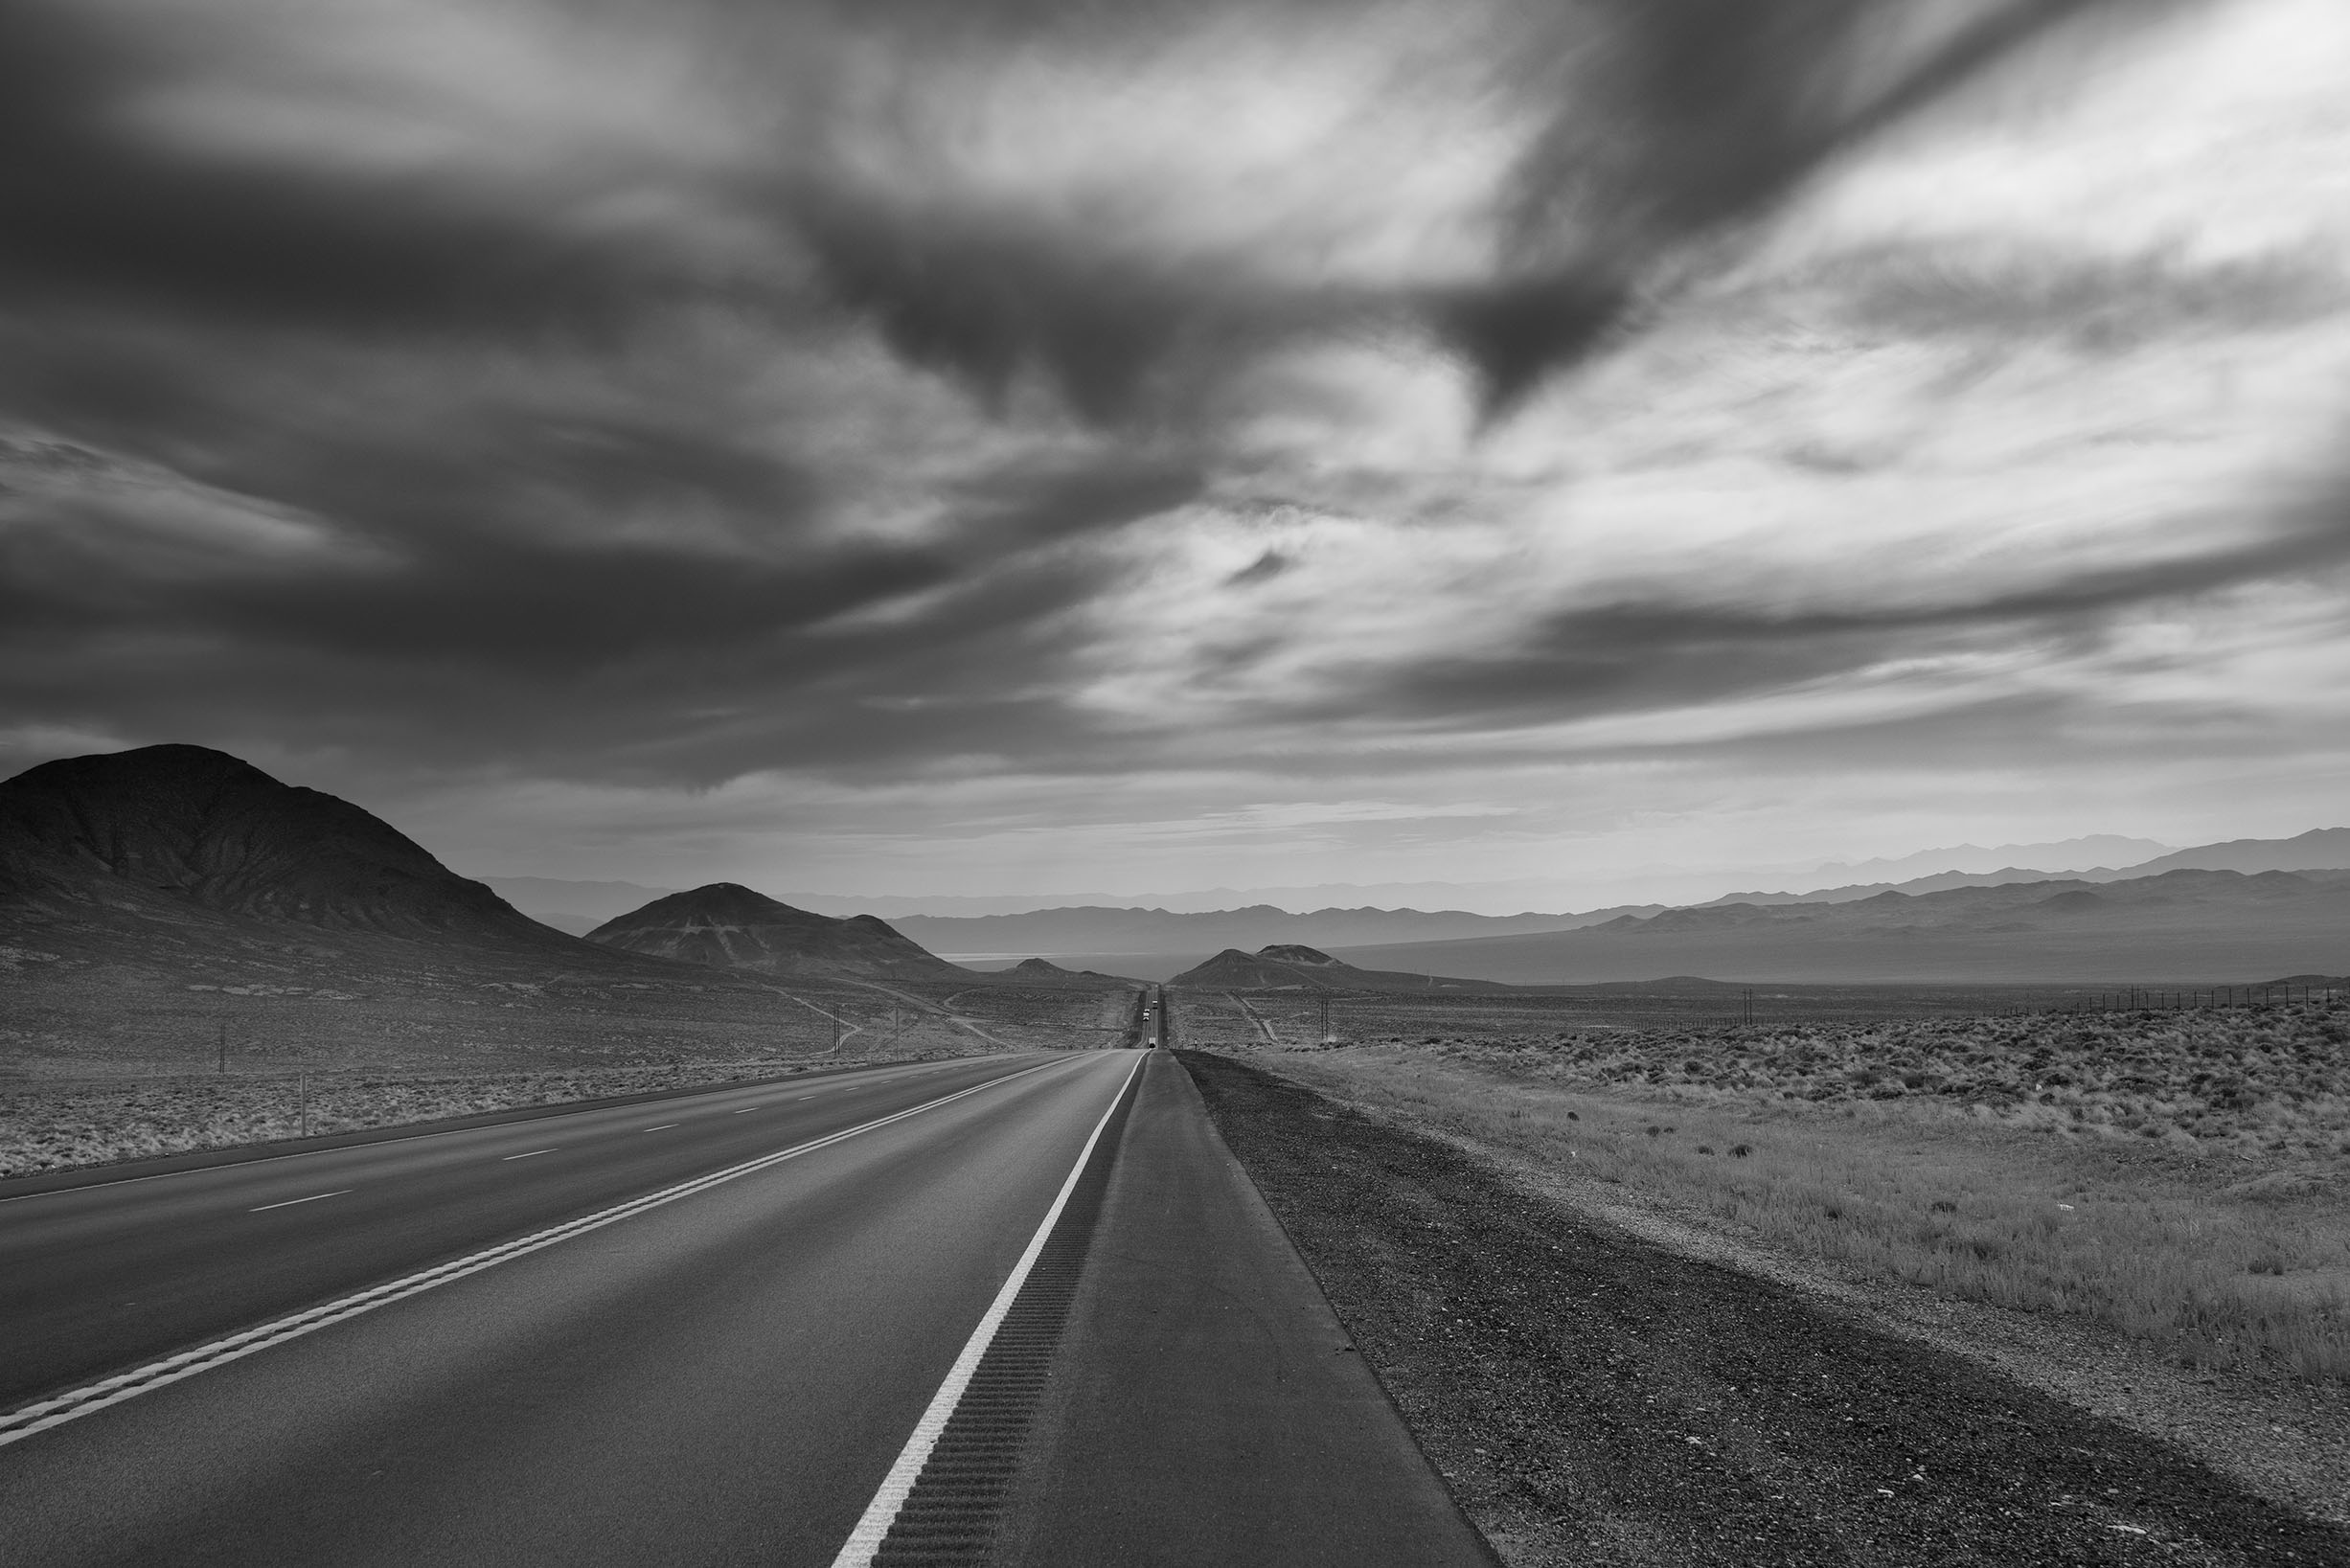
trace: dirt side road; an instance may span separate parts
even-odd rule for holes
[[[1213,1116],[1472,1517],[1513,1565],[1836,1565],[2350,1564],[2350,1533],[2265,1502],[2179,1452],[1949,1353],[1863,1327],[1785,1286],[1680,1258],[1529,1197],[1456,1148],[1372,1120],[1226,1057],[1183,1052]]]

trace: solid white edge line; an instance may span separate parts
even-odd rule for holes
[[[681,1198],[1061,1063],[1048,1061],[803,1144],[694,1179],[260,1326],[0,1415],[0,1446],[350,1318]]]
[[[869,1568],[996,1332],[1064,1209],[1103,1132],[1145,1058],[1140,1054],[1094,1127],[1041,1223],[933,1398],[865,1511],[833,1560],[832,1568]]]

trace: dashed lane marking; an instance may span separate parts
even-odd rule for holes
[[[672,1129],[679,1124],[663,1124],[642,1128],[645,1132]]]
[[[354,1190],[346,1189],[254,1207],[247,1212],[256,1213],[296,1205],[345,1194]]]
[[[542,1148],[502,1157],[502,1161],[511,1161],[533,1157],[543,1153],[555,1151],[560,1146],[553,1146],[546,1148]]]
[[[0,1415],[0,1447],[280,1344],[679,1199],[1057,1065],[1047,1062],[943,1095],[938,1099],[659,1191],[260,1326]]]

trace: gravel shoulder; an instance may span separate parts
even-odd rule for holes
[[[2252,1421],[2279,1428],[2249,1447],[2298,1453],[2340,1417],[2338,1403],[2295,1411],[2224,1389],[2187,1390],[2064,1340],[1993,1342],[1968,1312],[1899,1306],[1662,1216],[1603,1215],[1489,1157],[1224,1057],[1184,1052],[1211,1113],[1471,1514],[1512,1564],[2350,1564],[2350,1528],[2321,1516],[2325,1469],[2279,1481],[2261,1461],[2215,1463]]]

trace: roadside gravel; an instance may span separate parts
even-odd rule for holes
[[[1212,1054],[1182,1053],[1222,1134],[1274,1209],[1464,1506],[1513,1565],[1807,1565],[2350,1564],[2350,1530],[2263,1495],[2176,1445],[2023,1381],[1977,1357],[1868,1319],[1798,1282],[1696,1258],[1562,1206],[1455,1146],[1377,1120],[1273,1075]]]

